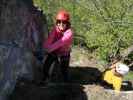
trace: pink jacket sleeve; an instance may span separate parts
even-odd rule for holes
[[[48,48],[49,45],[51,45],[54,39],[55,35],[55,29],[54,29],[50,32],[52,33],[49,33],[48,39],[45,39],[47,40],[43,42],[43,48]]]
[[[57,49],[67,44],[69,45],[70,44],[72,40],[72,35],[73,37],[72,32],[72,31],[73,30],[69,29],[64,33],[63,37],[54,43],[48,46],[48,51],[51,52],[52,52]]]

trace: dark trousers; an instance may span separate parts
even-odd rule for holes
[[[43,70],[44,78],[43,80],[47,80],[45,79],[49,78],[49,70],[51,66],[54,61],[58,61],[56,60],[59,59],[59,65],[61,72],[63,76],[64,81],[68,81],[68,70],[70,58],[70,54],[66,56],[59,56],[51,54],[48,54],[43,66]],[[54,67],[56,67],[55,65]]]
[[[68,79],[68,71],[70,58],[70,54],[67,56],[63,56],[59,59],[61,59],[61,63],[60,64],[61,70],[63,77],[64,81],[66,81],[67,83]]]

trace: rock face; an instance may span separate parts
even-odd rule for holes
[[[44,37],[43,33],[47,33],[47,27],[45,23],[46,20],[44,19],[43,18],[42,12],[37,10],[38,9],[33,6],[32,0],[0,0],[0,100],[4,99],[7,95],[11,93],[16,83],[17,79],[22,78],[30,79],[30,80],[34,79],[38,79],[38,77],[37,70],[40,65],[39,65],[37,60],[33,55],[32,51],[39,50],[41,49],[42,41]]]

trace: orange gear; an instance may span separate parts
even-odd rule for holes
[[[68,21],[69,23],[70,17],[69,13],[65,10],[61,10],[57,13],[56,18],[56,20]]]

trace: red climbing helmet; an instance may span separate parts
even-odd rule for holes
[[[61,10],[57,13],[56,18],[56,20],[61,20],[70,22],[69,21],[70,17],[69,13],[65,10],[63,10],[65,9]]]

